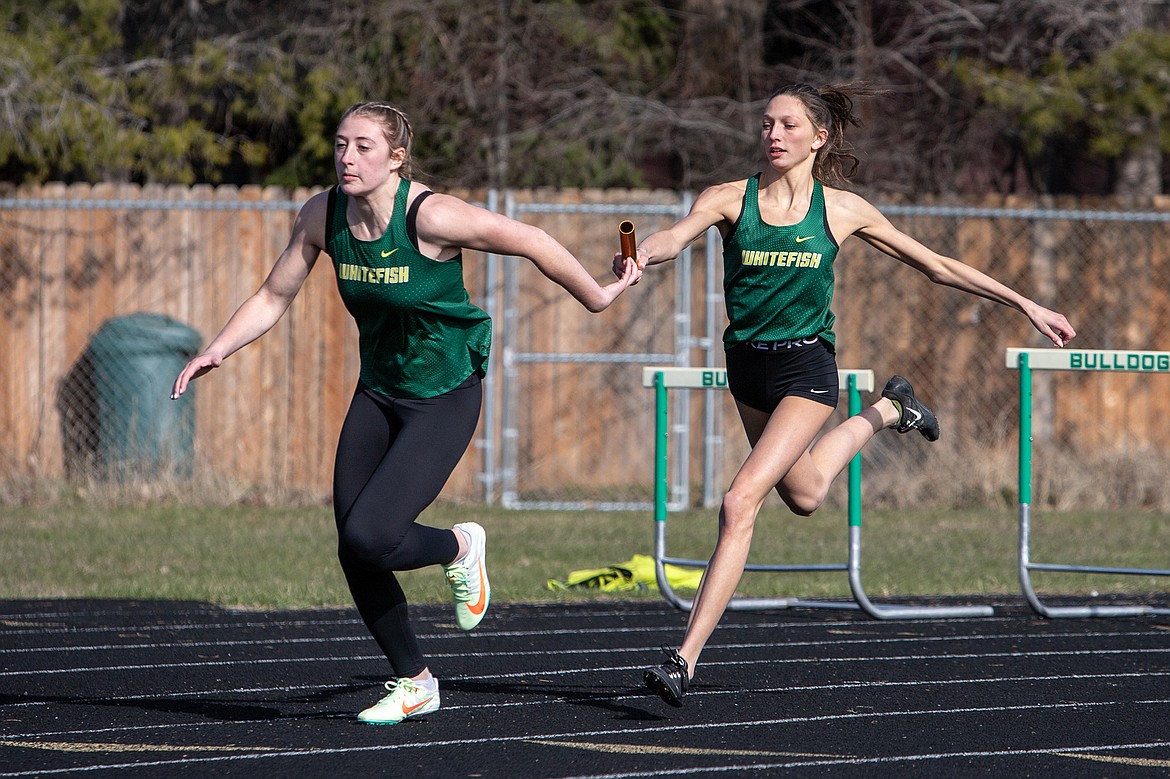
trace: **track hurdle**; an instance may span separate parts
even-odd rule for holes
[[[846,563],[794,564],[747,564],[745,571],[790,572],[846,571],[854,601],[820,601],[795,598],[733,598],[727,608],[734,610],[801,608],[858,609],[877,619],[902,619],[989,616],[994,613],[990,606],[900,606],[874,604],[865,593],[861,579],[861,455],[857,454],[850,463],[848,471],[848,550]],[[643,387],[655,388],[655,467],[654,512],[655,528],[654,555],[658,588],[668,603],[681,610],[691,611],[694,600],[681,598],[669,584],[665,572],[666,564],[705,569],[708,561],[671,557],[666,553],[666,533],[668,481],[668,391],[672,389],[722,390],[727,388],[726,369],[686,367],[643,367]],[[861,391],[874,391],[874,376],[872,370],[839,370],[839,381],[848,398],[848,414],[853,416],[861,412]]]
[[[1006,352],[1006,364],[1009,369],[1018,369],[1020,398],[1018,460],[1019,518],[1019,575],[1024,596],[1032,608],[1042,616],[1050,618],[1073,617],[1073,618],[1170,614],[1170,610],[1141,604],[1112,606],[1091,605],[1051,606],[1042,603],[1031,582],[1031,571],[1073,572],[1100,574],[1168,576],[1170,570],[1125,568],[1032,562],[1030,546],[1031,525],[1033,372],[1037,370],[1061,370],[1065,371],[1170,373],[1170,352],[1101,350],[1034,349],[1008,348]]]

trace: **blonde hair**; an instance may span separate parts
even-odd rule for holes
[[[413,132],[408,118],[402,110],[388,103],[373,101],[355,103],[347,109],[342,116],[339,124],[349,117],[354,116],[369,118],[381,125],[384,138],[392,149],[405,148],[405,155],[399,173],[402,178],[413,179],[413,165],[412,156]]]
[[[818,89],[810,85],[801,83],[788,85],[778,90],[769,98],[769,102],[779,96],[790,96],[802,102],[814,127],[827,130],[828,136],[826,143],[818,150],[814,163],[813,174],[816,179],[831,185],[845,184],[854,175],[859,165],[859,158],[852,152],[853,147],[845,141],[844,133],[847,125],[860,126],[860,121],[853,111],[853,97],[879,94],[883,91],[860,84],[836,85]]]

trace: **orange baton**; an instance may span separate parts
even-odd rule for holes
[[[635,227],[633,221],[629,220],[624,220],[619,223],[618,228],[621,252],[623,257],[628,257],[637,260],[637,245],[635,237]]]

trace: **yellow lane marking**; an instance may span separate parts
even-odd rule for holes
[[[217,746],[206,746],[192,745],[188,746],[157,744],[128,744],[106,743],[20,741],[0,740],[0,746],[30,748],[66,752],[97,753],[130,752],[257,752],[278,751],[274,748],[253,746],[253,747],[229,745]]]
[[[818,758],[842,758],[846,756],[826,754],[776,751],[741,750],[708,749],[630,744],[614,744],[583,742],[572,742],[553,740],[531,739],[525,742],[534,744],[566,747],[606,753],[629,754],[659,754],[705,756],[748,756]]]
[[[1160,760],[1091,754],[1069,753],[1055,753],[1061,756],[1072,758],[1101,762],[1144,767],[1170,768],[1170,760]]]

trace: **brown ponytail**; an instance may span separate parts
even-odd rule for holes
[[[813,171],[814,178],[832,186],[844,184],[855,174],[860,160],[852,152],[853,148],[845,139],[845,125],[860,126],[860,120],[853,112],[853,98],[878,94],[882,92],[866,85],[850,84],[829,86],[821,89],[803,83],[785,86],[775,92],[768,101],[782,95],[796,98],[803,104],[814,127],[827,130],[828,136],[826,143],[817,151]]]

